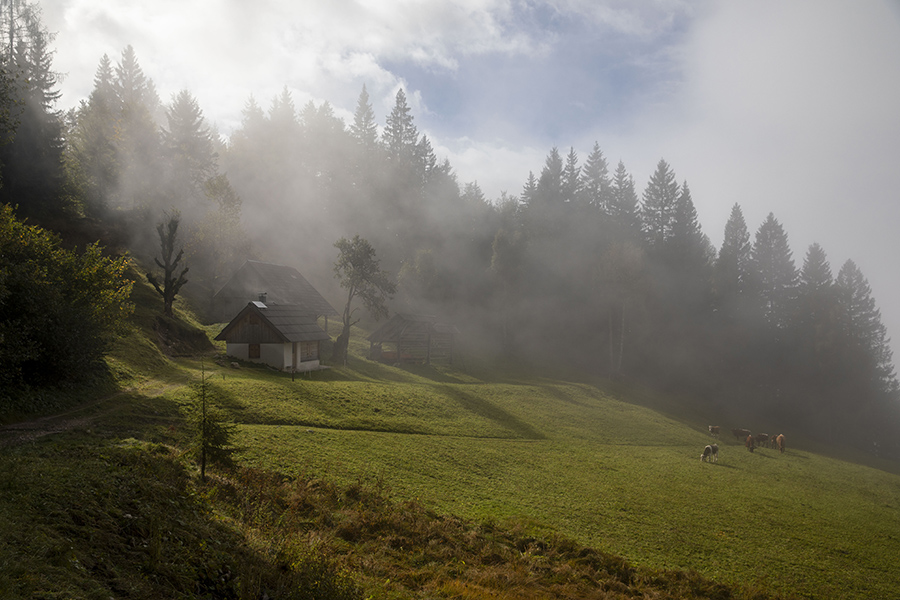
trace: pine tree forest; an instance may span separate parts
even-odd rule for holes
[[[358,236],[368,241],[398,285],[389,310],[438,315],[456,325],[471,355],[564,366],[586,377],[600,377],[697,397],[823,440],[837,436],[867,451],[877,439],[885,450],[900,431],[898,385],[887,333],[865,276],[851,259],[833,267],[824,248],[814,243],[803,256],[793,256],[787,233],[773,212],[760,224],[746,224],[740,205],[734,205],[719,249],[701,229],[688,182],[678,179],[675,167],[662,158],[647,182],[636,182],[624,164],[610,165],[599,142],[580,156],[576,148],[549,148],[544,164],[521,166],[532,171],[518,192],[488,199],[476,182],[461,182],[449,161],[436,155],[430,139],[418,129],[404,89],[399,89],[389,115],[375,115],[366,87],[361,89],[352,122],[345,123],[328,102],[297,106],[288,87],[271,99],[246,98],[241,125],[225,138],[205,120],[201,100],[186,90],[161,100],[130,45],[116,57],[100,57],[90,97],[66,113],[56,109],[59,98],[47,33],[36,10],[23,3],[2,29],[7,39],[0,48],[2,201],[12,206],[18,217],[50,227],[69,219],[102,221],[132,255],[150,264],[159,247],[154,228],[166,212],[178,211],[192,283],[183,289],[201,314],[215,291],[246,258],[296,266],[329,299],[342,294],[332,275],[336,239]]]

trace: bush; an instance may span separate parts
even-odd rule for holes
[[[61,248],[59,237],[38,227],[27,225],[14,217],[12,207],[4,205],[0,207],[0,387],[54,386],[83,380],[91,374],[121,325],[133,309],[128,301],[133,283],[125,278],[128,258],[106,258],[97,244],[88,245],[82,254]]]

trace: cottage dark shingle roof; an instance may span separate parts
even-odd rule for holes
[[[339,314],[303,276],[293,267],[257,261],[247,260],[216,293],[215,298],[240,298],[244,301],[256,300],[261,292],[267,294],[267,303],[301,306],[309,314],[321,316],[338,316]]]
[[[251,302],[216,336],[214,340],[226,340],[229,332],[243,320],[248,313],[253,312],[258,315],[286,342],[299,342],[320,341],[330,339],[329,335],[317,324],[315,316],[310,314],[304,306],[290,305],[264,304],[265,308],[260,308],[258,302]]]
[[[436,317],[402,313],[396,313],[377,330],[368,336],[367,340],[374,343],[395,342],[400,339],[405,331],[413,329],[418,330],[429,330],[433,333],[452,334],[459,333],[455,326],[448,324],[436,322]]]

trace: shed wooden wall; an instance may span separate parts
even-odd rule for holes
[[[249,313],[236,324],[227,335],[227,342],[232,343],[256,343],[265,344],[282,343],[283,340],[280,335],[253,313]]]

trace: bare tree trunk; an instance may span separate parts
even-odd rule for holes
[[[347,362],[348,348],[349,345],[350,329],[349,325],[345,325],[341,333],[336,339],[333,346],[332,359],[336,364],[346,366]]]
[[[180,221],[180,214],[176,213],[168,216],[166,220],[158,224],[157,231],[159,237],[162,262],[158,257],[153,260],[163,271],[162,281],[153,274],[148,272],[146,276],[148,280],[162,297],[164,304],[164,314],[169,317],[173,317],[172,307],[175,298],[182,286],[188,282],[185,276],[189,269],[184,266],[178,275],[175,274],[182,259],[184,251],[182,247],[175,255],[175,247],[177,240],[177,233]]]

